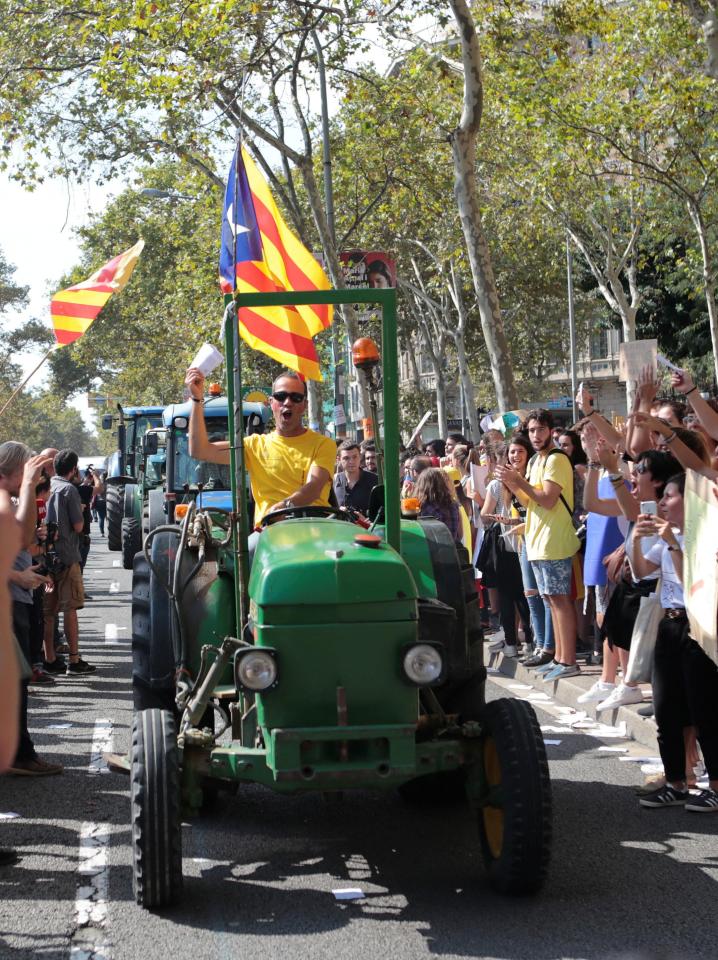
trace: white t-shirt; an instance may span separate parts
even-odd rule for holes
[[[683,587],[676,573],[673,561],[674,551],[670,551],[664,540],[650,548],[644,557],[651,563],[660,565],[662,581],[661,588],[661,605],[664,609],[685,607]],[[674,530],[676,539],[682,550],[684,545],[684,539],[683,535]]]

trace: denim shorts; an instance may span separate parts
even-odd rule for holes
[[[561,595],[572,596],[573,557],[557,560],[531,560],[530,565],[537,582],[539,592],[542,596]]]

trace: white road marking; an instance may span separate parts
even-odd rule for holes
[[[75,903],[75,931],[70,940],[70,960],[112,960],[112,947],[106,932],[109,889],[109,875],[108,854],[110,838],[110,824],[86,822],[81,825],[78,870],[79,879]],[[90,777],[109,772],[102,753],[112,751],[112,720],[103,718],[97,720],[94,727],[90,761],[87,770]]]

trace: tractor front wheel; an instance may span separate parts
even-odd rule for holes
[[[136,902],[147,909],[165,907],[179,900],[182,890],[181,822],[180,816],[181,796],[179,758],[174,719],[168,711],[153,709],[135,713],[133,718],[131,768],[131,808],[133,864],[133,886]]]
[[[541,888],[546,878],[550,856],[552,827],[551,792],[548,764],[542,734],[533,708],[524,701],[503,698],[487,703],[482,716],[485,732],[481,745],[480,761],[483,765],[480,789],[475,793],[477,774],[469,777],[469,788],[478,807],[477,812],[481,846],[491,886],[500,893],[516,895],[533,894]]]

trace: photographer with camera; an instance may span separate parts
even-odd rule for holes
[[[84,589],[80,564],[81,560],[80,539],[85,523],[82,501],[76,485],[79,474],[77,453],[66,448],[58,452],[54,460],[55,475],[51,482],[51,493],[47,507],[48,541],[46,556],[48,571],[54,583],[54,590],[44,597],[44,628],[45,670],[52,674],[65,673],[70,676],[93,673],[97,669],[79,656],[79,639],[78,610],[84,607]],[[69,657],[66,665],[56,654],[54,642],[54,620],[59,611],[64,614],[64,632],[69,648]],[[52,524],[56,524],[56,536],[51,543]]]

